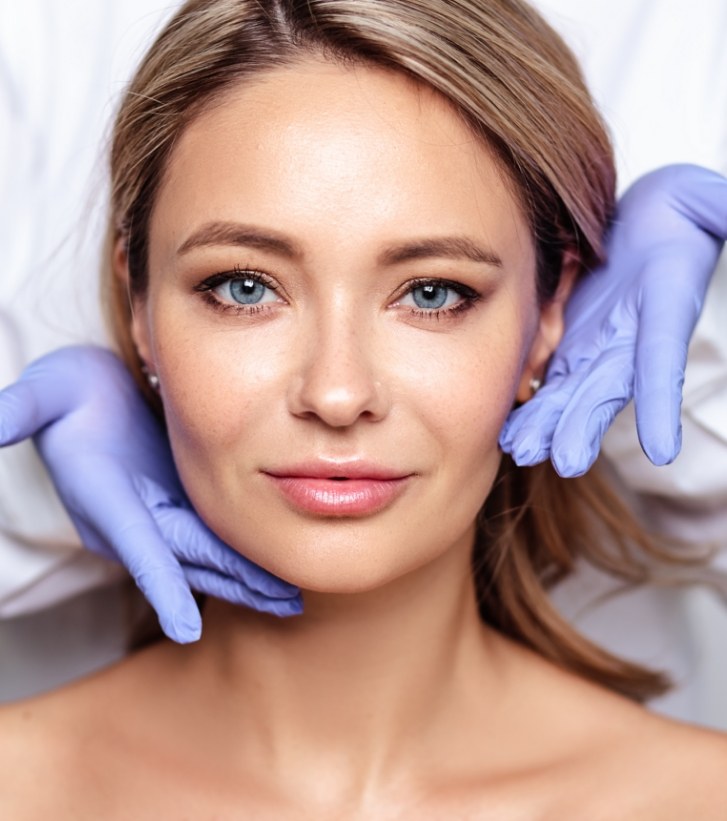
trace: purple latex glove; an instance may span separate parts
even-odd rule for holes
[[[709,282],[727,234],[727,179],[718,174],[693,165],[672,165],[650,173],[636,181],[621,198],[608,241],[608,263],[582,280],[566,306],[566,332],[550,363],[545,385],[532,399],[509,415],[500,437],[500,445],[519,465],[534,465],[550,457],[560,476],[575,476],[585,473],[596,459],[603,436],[618,412],[634,397],[638,434],[643,450],[655,465],[671,463],[681,448],[680,410],[688,344],[703,305]]]
[[[86,548],[124,564],[158,615],[163,631],[172,639],[181,643],[196,640],[201,632],[201,616],[189,588],[232,602],[281,616],[299,613],[302,608],[298,589],[276,578],[223,544],[192,512],[176,473],[165,433],[144,401],[126,368],[110,351],[95,347],[71,347],[52,352],[29,365],[18,380],[0,393],[0,445],[9,445],[32,436],[59,494]]]

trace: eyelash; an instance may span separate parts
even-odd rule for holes
[[[201,294],[205,302],[215,310],[224,313],[232,313],[236,315],[244,314],[250,316],[270,309],[270,303],[245,305],[228,303],[224,302],[214,295],[214,289],[226,283],[241,279],[251,280],[264,286],[278,294],[278,290],[273,281],[262,272],[252,269],[245,268],[235,265],[231,271],[214,274],[194,287],[195,291]]]
[[[441,278],[420,278],[409,282],[404,292],[398,297],[397,302],[418,288],[431,285],[450,289],[461,297],[460,301],[447,308],[426,310],[418,308],[411,308],[410,311],[413,316],[427,320],[453,319],[458,316],[473,308],[481,298],[481,294],[461,283]]]
[[[270,303],[246,305],[237,305],[224,302],[214,295],[214,290],[221,285],[239,279],[248,279],[261,284],[278,294],[278,289],[272,280],[262,272],[253,269],[243,268],[236,265],[231,271],[217,273],[195,286],[194,290],[201,294],[206,303],[216,311],[238,315],[255,315],[270,309]],[[439,278],[420,278],[409,282],[404,292],[396,299],[399,301],[418,288],[432,285],[449,289],[458,294],[461,298],[459,302],[447,308],[433,309],[409,308],[410,312],[414,317],[431,321],[445,319],[452,319],[472,309],[482,296],[471,288],[461,283]]]

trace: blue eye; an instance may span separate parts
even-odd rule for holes
[[[405,308],[410,316],[422,319],[440,320],[453,319],[476,305],[482,297],[480,293],[460,282],[437,278],[412,280],[408,284],[408,290],[393,304],[400,308]]]
[[[224,280],[216,283],[212,282],[210,289],[221,302],[231,306],[252,306],[279,301],[279,298],[273,288],[266,284],[258,274],[245,272],[241,275],[231,277],[226,275]]]
[[[446,305],[448,293],[451,289],[440,284],[431,283],[418,286],[411,291],[412,298],[416,306],[423,309],[440,309]]]
[[[235,301],[241,304],[249,305],[259,303],[263,298],[267,289],[265,285],[261,282],[251,278],[243,278],[229,281],[229,295]]]
[[[446,310],[454,307],[471,296],[476,296],[463,286],[456,286],[444,281],[428,281],[414,285],[397,303],[403,306],[412,307],[424,311],[431,311]]]

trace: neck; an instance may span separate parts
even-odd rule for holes
[[[308,788],[320,781],[320,772],[336,773],[336,783],[346,783],[349,792],[359,792],[390,778],[403,761],[411,763],[426,750],[444,750],[457,738],[457,724],[464,729],[472,722],[471,711],[497,702],[496,663],[498,639],[484,628],[478,616],[470,568],[470,538],[437,560],[376,591],[354,595],[304,594],[305,612],[302,616],[283,620],[210,600],[205,611],[205,637],[185,658],[190,668],[184,673],[207,710],[204,727],[219,741],[232,733],[238,755],[242,739],[250,758],[276,781],[298,778]],[[220,708],[210,715],[209,704]]]

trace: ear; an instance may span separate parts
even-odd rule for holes
[[[145,299],[133,295],[130,285],[130,278],[128,264],[127,242],[125,237],[121,236],[115,240],[112,255],[113,272],[119,288],[128,295],[130,310],[130,326],[131,336],[138,356],[149,371],[155,373],[156,369],[151,352],[150,338],[146,303]]]
[[[564,314],[565,306],[576,280],[580,265],[580,260],[572,251],[565,251],[560,280],[556,292],[552,298],[541,306],[538,326],[521,378],[516,396],[517,402],[522,404],[533,397],[532,379],[543,383],[547,364],[561,339],[564,331]]]

